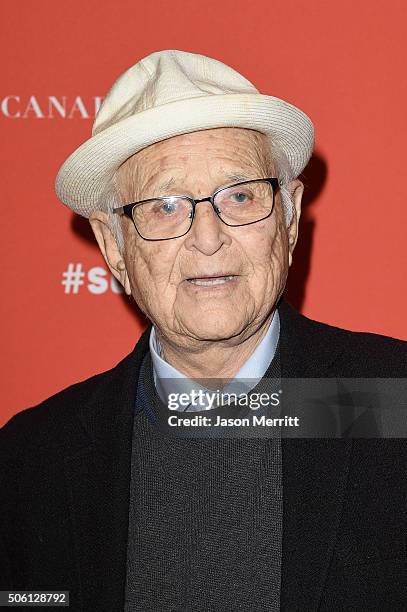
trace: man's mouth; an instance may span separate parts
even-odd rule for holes
[[[237,275],[220,275],[216,276],[204,276],[185,279],[190,283],[194,285],[211,287],[213,286],[225,284],[236,279]]]

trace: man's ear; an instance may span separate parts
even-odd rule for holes
[[[119,250],[118,246],[109,226],[107,213],[97,210],[90,215],[89,221],[101,252],[109,269],[114,276],[123,287],[126,294],[131,296],[131,288],[124,260]]]
[[[291,193],[293,204],[293,215],[290,224],[287,229],[289,246],[289,267],[292,263],[292,256],[298,237],[299,222],[301,214],[301,205],[304,189],[304,185],[298,178],[288,183],[287,187]]]

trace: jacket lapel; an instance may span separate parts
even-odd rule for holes
[[[281,606],[283,610],[317,610],[333,550],[344,498],[352,446],[352,440],[334,439],[287,439],[282,439],[283,479],[283,544]],[[283,300],[279,307],[281,330],[280,350],[282,377],[321,378],[334,371],[334,363],[341,353],[336,342],[328,342],[326,332],[321,334],[322,326],[302,316]]]
[[[142,358],[148,349],[149,327],[144,333],[133,351],[112,370],[101,378],[102,385],[97,386],[96,391],[76,409],[84,430],[82,446],[65,459],[65,465],[77,563],[77,572],[81,600],[79,604],[84,612],[95,610],[99,612],[110,612],[124,609],[129,500],[132,431],[138,373]]]

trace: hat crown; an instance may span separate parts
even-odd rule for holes
[[[92,135],[95,135],[122,120],[151,108],[182,100],[204,96],[245,93],[259,93],[252,83],[232,68],[217,60],[202,55],[176,50],[165,50],[150,54],[124,72],[113,84],[103,101],[98,112],[93,126]]]

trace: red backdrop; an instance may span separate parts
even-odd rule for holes
[[[0,415],[0,424],[19,410],[35,404],[68,385],[113,366],[132,349],[145,323],[111,281],[86,220],[75,216],[56,199],[53,186],[56,173],[63,160],[89,135],[97,106],[117,76],[142,57],[156,50],[173,48],[206,54],[231,65],[252,81],[262,92],[281,97],[299,106],[313,119],[316,129],[316,152],[303,176],[307,192],[299,243],[290,277],[288,294],[294,304],[308,316],[354,330],[365,330],[407,339],[406,249],[404,243],[406,222],[405,145],[407,133],[406,30],[406,4],[404,0],[376,0],[329,2],[325,0],[244,1],[232,0],[196,2],[177,0],[151,2],[82,0],[59,3],[51,0],[2,3],[1,55],[3,63],[0,98],[2,198],[1,255],[3,284],[2,301],[3,350],[1,364],[4,391]],[[74,288],[61,284],[69,264],[83,283]]]

